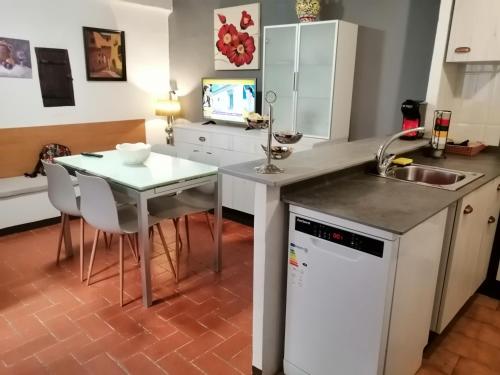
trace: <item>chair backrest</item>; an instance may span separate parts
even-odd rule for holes
[[[214,195],[215,193],[215,184],[206,184],[199,187],[192,189],[198,191],[204,194],[210,195]],[[201,163],[208,164],[207,162],[207,158],[204,157],[204,153],[198,152],[194,153],[190,153],[189,160]]]
[[[109,184],[102,178],[94,176],[85,175],[77,172],[76,174],[79,182],[81,197],[80,207],[83,218],[91,225],[97,229],[110,233],[122,233],[119,221],[116,203]]]
[[[151,146],[151,151],[156,153],[177,157],[177,151],[175,147],[171,145],[163,144],[155,144]]]
[[[68,172],[64,167],[60,165],[42,161],[46,173],[48,184],[48,193],[50,201],[54,207],[63,213],[75,216],[80,216],[80,211],[77,204],[77,196],[70,176]]]

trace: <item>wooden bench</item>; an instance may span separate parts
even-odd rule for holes
[[[26,172],[31,172],[36,164],[40,150],[45,144],[52,143],[64,144],[70,148],[74,155],[84,151],[92,152],[113,149],[117,143],[132,142],[145,142],[145,123],[143,119],[133,120],[63,125],[28,127],[0,129],[0,229],[6,228],[51,218],[59,216],[59,212],[53,208],[48,199],[46,177],[40,175],[33,179],[22,176]]]

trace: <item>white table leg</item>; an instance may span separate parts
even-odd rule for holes
[[[220,272],[222,268],[222,229],[223,225],[222,210],[222,174],[219,173],[217,181],[215,184],[216,200],[215,204],[214,217],[215,220],[214,225],[214,239],[215,263],[214,268],[216,272]]]
[[[252,366],[262,371],[263,375],[274,375],[282,368],[283,356],[286,279],[286,266],[288,234],[286,205],[280,201],[280,188],[257,183],[255,193],[254,234],[254,262],[253,285],[253,339],[252,349],[253,355]]]
[[[149,230],[148,217],[147,200],[144,194],[139,194],[137,201],[139,246],[141,258],[140,260],[141,264],[141,273],[142,285],[143,303],[146,308],[152,305],[151,275],[150,268],[150,251]]]

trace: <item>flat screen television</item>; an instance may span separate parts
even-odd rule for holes
[[[211,120],[220,120],[224,122],[239,123],[245,123],[244,113],[249,112],[256,112],[256,79],[236,79],[214,78],[204,78],[202,81],[202,102],[203,118]]]

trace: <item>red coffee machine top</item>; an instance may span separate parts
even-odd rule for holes
[[[408,99],[402,103],[401,108],[403,115],[402,130],[412,129],[420,127],[425,117],[425,111],[426,103],[422,101],[412,100]],[[407,134],[401,137],[401,139],[416,139],[423,136],[416,131]]]

